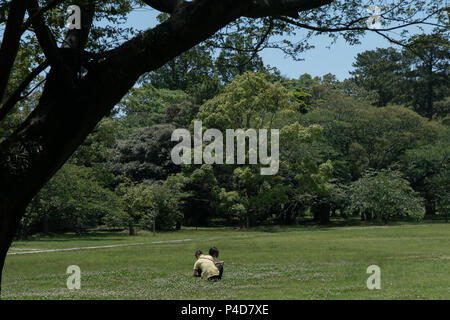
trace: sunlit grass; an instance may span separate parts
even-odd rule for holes
[[[450,299],[450,225],[442,223],[364,227],[347,227],[325,228],[310,227],[286,228],[259,228],[248,232],[224,228],[214,229],[188,229],[177,232],[152,234],[143,232],[133,237],[117,233],[98,233],[85,236],[67,235],[14,243],[11,252],[34,249],[46,249],[141,243],[140,245],[97,249],[13,255],[8,256],[4,272],[2,294],[4,299]],[[200,249],[206,251],[213,244],[220,249],[220,258],[226,261],[224,278],[221,282],[211,283],[191,276],[195,250]],[[66,268],[70,265],[78,265],[82,270],[81,289],[74,291],[66,289]],[[373,263],[381,267],[381,290],[370,290],[366,289],[367,267]],[[173,243],[164,241],[177,240],[187,240]]]

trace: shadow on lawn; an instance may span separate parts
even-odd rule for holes
[[[303,231],[322,230],[350,227],[363,227],[386,226],[397,226],[405,224],[411,224],[411,225],[427,223],[428,221],[419,222],[406,219],[397,220],[386,223],[379,221],[361,221],[360,218],[352,218],[348,219],[336,219],[332,220],[327,224],[320,225],[316,220],[310,219],[305,219],[297,224],[288,226],[280,225],[270,225],[262,226],[251,228],[252,231],[255,231],[271,233],[278,233],[292,230],[299,231],[305,230]]]
[[[98,232],[94,231],[80,234],[74,233],[56,233],[40,234],[36,234],[32,236],[25,240],[18,240],[20,241],[39,242],[43,241],[48,242],[61,242],[84,241],[106,240],[111,241],[123,241],[124,239],[128,239],[129,236],[128,233],[118,231],[112,232]]]

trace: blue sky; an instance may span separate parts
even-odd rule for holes
[[[378,47],[387,47],[392,45],[389,42],[377,34],[369,33],[361,40],[361,44],[353,46],[340,39],[328,49],[331,39],[326,36],[316,37],[310,43],[314,44],[315,48],[302,53],[302,58],[305,61],[295,61],[290,58],[285,56],[281,51],[273,49],[267,49],[263,51],[261,55],[265,63],[278,68],[282,74],[292,78],[297,78],[304,73],[308,73],[314,76],[322,76],[328,73],[334,74],[340,81],[350,77],[349,72],[353,69],[352,65],[357,54],[364,51],[376,49]]]
[[[352,46],[340,39],[328,49],[331,39],[326,36],[315,37],[311,42],[316,48],[307,51],[302,54],[303,61],[294,61],[279,50],[273,49],[267,49],[262,51],[261,55],[265,64],[268,64],[279,69],[283,75],[293,78],[297,78],[304,73],[308,73],[314,76],[321,76],[328,73],[334,74],[339,80],[343,80],[349,77],[349,71],[353,70],[352,65],[357,54],[364,51],[376,49],[378,47],[385,47],[392,46],[389,42],[382,37],[372,32],[368,32],[359,45]],[[157,24],[156,16],[158,12],[149,8],[135,10],[131,13],[126,24],[128,26],[133,26],[134,28],[144,30]]]

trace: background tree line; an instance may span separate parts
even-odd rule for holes
[[[447,216],[450,209],[449,130],[448,39],[436,34],[411,37],[408,49],[386,48],[363,52],[356,57],[351,78],[339,82],[332,74],[314,78],[306,73],[293,80],[282,76],[276,69],[265,66],[259,56],[253,57],[246,50],[230,52],[224,48],[217,56],[205,45],[200,45],[184,53],[156,71],[146,74],[108,117],[104,118],[70,159],[33,200],[22,220],[18,236],[25,238],[34,232],[83,231],[98,227],[128,229],[132,235],[137,226],[150,230],[175,230],[182,225],[201,226],[220,224],[248,227],[264,224],[328,223],[331,217],[386,221],[401,218],[420,220],[426,215],[432,217]],[[171,133],[177,128],[191,128],[193,120],[202,120],[204,128],[280,129],[280,172],[274,176],[260,176],[258,165],[173,165],[169,154],[175,143],[171,141]],[[36,94],[28,96],[0,127],[0,139],[7,134],[40,97]],[[245,37],[229,37],[230,46],[244,46]]]

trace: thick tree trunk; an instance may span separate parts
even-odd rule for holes
[[[435,205],[433,200],[427,199],[425,201],[425,206],[426,212],[425,210],[425,215],[430,216],[434,216],[436,213]]]
[[[328,224],[330,221],[330,207],[328,204],[324,203],[325,204],[321,204],[319,208],[320,216],[320,224]]]
[[[318,207],[319,206],[315,206],[311,208],[311,210],[313,214],[313,220],[315,221],[319,221],[320,219],[320,213]]]
[[[330,208],[329,204],[325,203],[319,203],[311,207],[311,210],[313,214],[313,221],[317,221],[321,224],[328,224],[330,220]]]
[[[11,197],[5,197],[5,194],[0,194],[0,213],[11,212],[15,214],[8,215],[4,214],[0,214],[0,279],[1,279],[3,267],[4,265],[7,253],[14,237],[19,225],[21,217],[23,216],[25,210],[25,206],[14,205],[14,195],[11,195]],[[0,296],[1,294],[1,282],[0,280]]]
[[[428,73],[427,76],[427,80],[426,109],[426,113],[430,119],[433,117],[434,110],[433,109],[433,75],[434,77],[433,70],[433,60],[431,56],[427,68]]]
[[[45,233],[49,233],[50,231],[49,220],[47,216],[45,218],[44,216],[43,223],[43,232]]]
[[[0,47],[0,102],[2,101],[8,84],[8,80],[16,57],[20,42],[22,22],[26,11],[26,1],[22,0],[15,0],[10,2],[10,9],[5,30],[4,28],[3,38],[0,42],[2,44]]]
[[[240,225],[239,229],[245,229],[245,220],[246,222],[245,218],[241,218],[240,221]]]
[[[129,222],[129,235],[131,236],[135,235],[135,231],[134,224],[133,222]]]

